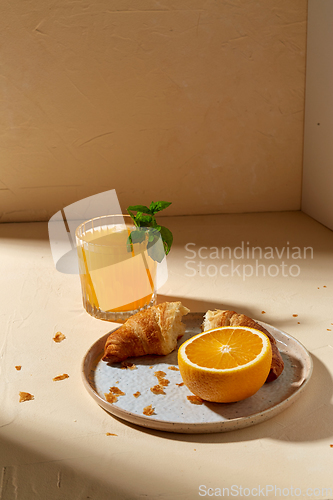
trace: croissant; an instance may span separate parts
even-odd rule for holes
[[[181,322],[182,316],[187,314],[189,310],[179,302],[166,302],[137,313],[131,317],[119,328],[110,334],[106,342],[104,350],[103,361],[114,363],[122,361],[129,357],[136,357],[148,354],[167,355],[177,348],[177,341],[185,332],[185,325]]]
[[[204,318],[203,327],[204,331],[222,326],[245,326],[259,330],[269,338],[272,350],[272,361],[270,371],[268,376],[265,382],[270,382],[278,378],[284,369],[284,363],[276,344],[276,341],[272,335],[263,327],[252,319],[243,314],[239,314],[234,311],[228,311],[216,310],[214,311],[207,311]]]

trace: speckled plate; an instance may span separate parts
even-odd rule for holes
[[[174,369],[177,365],[177,350],[167,356],[147,356],[129,359],[135,365],[135,369],[123,369],[120,364],[107,364],[101,360],[105,343],[109,333],[104,336],[91,346],[83,361],[83,378],[84,384],[89,393],[100,406],[115,416],[134,424],[153,429],[181,433],[209,433],[230,431],[257,424],[273,417],[294,403],[304,390],[311,376],[312,370],[312,361],[308,352],[301,343],[289,335],[267,324],[260,322],[275,338],[285,364],[283,372],[278,379],[263,386],[255,395],[240,402],[226,404],[205,402],[200,405],[192,404],[186,397],[192,394],[182,382],[180,372]],[[179,345],[192,336],[201,332],[203,313],[190,313],[182,319],[186,326],[186,334],[179,340]],[[149,389],[159,383],[153,372],[164,371],[170,384],[165,388],[165,395],[156,395]],[[116,403],[110,403],[104,398],[112,385],[117,387],[126,394],[119,397]],[[155,414],[149,416],[143,415],[143,409],[151,404]],[[140,396],[134,396],[139,390]]]

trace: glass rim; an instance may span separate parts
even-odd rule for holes
[[[110,215],[105,215],[92,218],[85,221],[78,226],[75,231],[75,235],[80,244],[86,244],[91,245],[97,247],[110,247],[110,245],[94,243],[93,241],[88,241],[78,234],[84,225],[92,222],[96,220],[99,220],[110,217],[121,217],[125,219],[125,225],[121,222],[112,224],[115,225],[123,225],[127,226],[126,221],[131,221],[133,224],[133,228],[137,227],[134,223],[132,217],[128,214],[108,214]],[[146,241],[138,243],[130,243],[133,247],[137,248],[144,243],[146,245]],[[113,245],[120,247],[124,245]]]

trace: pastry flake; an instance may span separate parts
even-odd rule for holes
[[[143,414],[147,416],[151,416],[155,414],[154,411],[155,410],[152,406],[151,404],[147,406],[143,409]]]
[[[34,396],[32,394],[25,392],[19,392],[19,402],[23,402],[27,401],[34,400]]]
[[[65,339],[66,339],[66,337],[62,332],[58,331],[53,338],[54,342],[59,343]]]
[[[59,375],[53,378],[53,381],[59,381],[69,378],[69,375],[67,374],[61,374],[63,375]]]
[[[203,404],[203,400],[198,396],[192,395],[188,396],[187,395],[187,399],[191,402],[190,403],[198,405],[202,405]]]
[[[165,378],[166,373],[162,371],[157,371],[153,374],[157,377],[160,387],[161,386],[165,387],[169,385],[169,380]]]
[[[165,393],[162,385],[158,384],[154,386],[155,387],[150,388],[151,392],[153,392],[153,394],[158,395],[163,395],[167,394]]]
[[[109,392],[117,396],[121,396],[125,395],[125,393],[117,387],[115,386],[111,387],[110,386],[110,390]]]
[[[111,393],[104,393],[106,401],[110,403],[114,403],[118,401],[118,397],[115,395]]]
[[[114,403],[118,401],[118,397],[120,396],[124,396],[125,394],[122,390],[115,386],[111,386],[109,390],[109,393],[105,393],[105,399],[110,403]]]
[[[121,362],[121,369],[128,369],[132,370],[137,369],[136,365],[133,363],[126,360]]]

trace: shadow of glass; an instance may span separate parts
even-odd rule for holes
[[[209,310],[213,310],[217,309],[224,310],[231,310],[248,316],[258,321],[266,322],[270,325],[270,322],[265,316],[265,314],[261,314],[261,317],[258,317],[258,312],[248,307],[248,304],[242,303],[235,303],[218,302],[209,300],[188,298],[189,297],[169,296],[161,294],[157,294],[157,303],[179,301],[192,312],[200,312],[204,313]],[[271,322],[277,328],[283,330],[295,325],[294,319],[289,316],[274,318],[274,322]],[[307,324],[311,324],[312,323],[307,322]],[[304,319],[302,323],[305,323]]]
[[[238,313],[238,309],[242,313],[246,315],[251,316],[251,310],[244,304],[233,304],[218,302],[214,302],[201,299],[194,299],[186,297],[172,296],[168,296],[161,294],[157,294],[157,303],[181,301],[184,306],[190,309],[191,312],[202,312],[204,313],[208,310],[220,309],[223,310],[235,310],[235,308]]]

